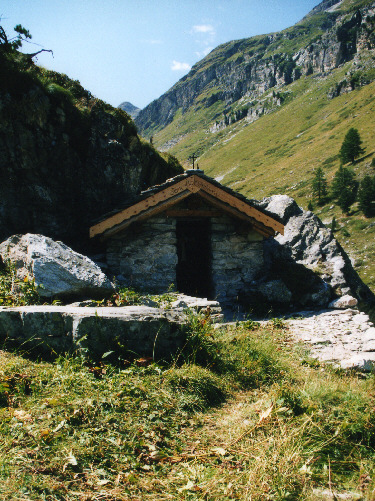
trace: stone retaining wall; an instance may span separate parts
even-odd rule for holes
[[[169,359],[183,346],[185,340],[184,315],[176,312],[143,306],[135,306],[115,308],[108,308],[56,306],[44,306],[8,307],[0,307],[0,347],[15,347],[22,352],[44,355],[67,353],[79,353],[100,360],[103,354],[113,350],[115,357],[131,358],[135,356],[146,356]]]

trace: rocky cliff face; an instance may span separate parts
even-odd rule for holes
[[[325,0],[298,24],[283,32],[236,41],[221,45],[193,67],[190,72],[165,94],[142,110],[136,120],[136,124],[145,135],[151,134],[167,126],[173,119],[178,109],[183,113],[199,102],[199,106],[210,107],[217,101],[222,101],[225,105],[225,116],[231,115],[227,122],[233,121],[234,111],[238,113],[237,105],[242,98],[241,118],[246,114],[252,121],[272,107],[280,105],[280,101],[277,97],[273,105],[261,103],[262,95],[271,88],[280,89],[304,75],[328,72],[354,58],[359,51],[375,48],[375,2],[368,2],[367,6],[355,9],[352,7],[340,8],[347,3],[336,0]],[[220,125],[226,125],[224,116]]]
[[[336,10],[342,2],[342,0],[324,0],[316,6],[312,10],[308,15],[309,16],[316,14],[320,12],[332,10]]]
[[[163,181],[179,172],[179,166],[162,158],[152,146],[138,137],[134,124],[125,112],[114,109],[97,99],[65,76],[53,73],[43,74],[35,67],[22,68],[21,63],[0,53],[3,74],[0,78],[0,241],[15,233],[40,233],[76,246],[88,237],[88,229],[94,219],[122,204],[146,187]]]

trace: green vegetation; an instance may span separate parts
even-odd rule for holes
[[[35,283],[26,276],[22,279],[17,277],[14,267],[9,263],[3,264],[0,257],[0,306],[22,306],[32,304],[40,304],[40,298]]]
[[[324,204],[328,193],[327,186],[327,181],[323,170],[321,167],[317,167],[314,177],[312,181],[312,187],[313,195],[318,204],[320,205]]]
[[[357,188],[358,186],[355,180],[355,176],[354,172],[346,168],[341,165],[336,173],[332,182],[331,190],[332,198],[336,199],[338,205],[344,213],[348,212],[350,207],[356,199]]]
[[[265,326],[245,323],[213,330],[205,317],[194,317],[186,347],[171,364],[153,362],[147,359],[140,359],[117,366],[107,364],[105,359],[94,367],[79,358],[60,357],[54,363],[34,362],[19,355],[0,351],[0,498],[5,501],[20,499],[55,501],[93,499],[109,500],[148,499],[152,500],[251,499],[258,500],[319,499],[317,492],[329,490],[341,495],[348,492],[370,501],[375,493],[374,475],[375,471],[375,388],[373,374],[363,378],[329,369],[292,348],[285,323],[275,319]]]
[[[372,177],[368,175],[363,178],[360,184],[358,192],[358,207],[364,214],[367,218],[371,217],[375,215],[375,176]]]
[[[28,40],[32,38],[32,37],[28,30],[23,27],[23,26],[19,24],[15,26],[14,31],[18,34],[13,37],[9,38],[6,33],[4,29],[0,26],[0,51],[9,52],[14,51],[22,47],[23,42]]]
[[[362,141],[359,134],[358,130],[354,128],[350,128],[345,137],[339,152],[339,156],[341,160],[344,164],[349,162],[354,163],[355,159],[359,157],[365,150],[361,147]]]

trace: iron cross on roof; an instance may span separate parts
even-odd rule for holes
[[[198,158],[198,157],[194,152],[189,158],[188,156],[188,160],[191,160],[193,164],[193,170],[195,167],[195,160],[199,159]],[[197,167],[198,169],[198,164]]]

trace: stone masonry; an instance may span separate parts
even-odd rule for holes
[[[116,356],[122,355],[126,357],[145,356],[160,358],[170,358],[186,343],[186,333],[184,327],[186,319],[182,311],[166,310],[144,306],[112,307],[84,307],[40,305],[42,306],[0,307],[0,343],[3,348],[22,348],[26,353],[41,356],[65,353],[79,353],[84,356],[100,360],[104,354],[112,350]]]
[[[116,276],[119,281],[129,286],[155,293],[164,293],[172,283],[176,285],[176,267],[178,260],[177,254],[176,219],[163,216],[158,216],[136,225],[116,235],[108,240],[107,247],[107,262],[110,270],[109,277]],[[224,216],[211,218],[211,267],[213,287],[213,298],[225,304],[235,301],[239,293],[246,290],[249,285],[262,273],[264,265],[263,250],[263,236],[224,214]]]
[[[212,235],[211,239],[212,247],[212,276],[215,295],[216,299],[224,304],[234,302],[240,292],[244,292],[262,271],[264,266],[263,247],[263,237],[258,232],[246,230],[241,231],[241,226],[236,226],[231,218],[226,216],[221,218],[212,218],[211,225]]]
[[[155,293],[162,293],[168,290],[171,284],[176,284],[176,267],[177,263],[176,240],[176,220],[160,216],[148,220],[116,235],[108,241],[107,250],[107,263],[110,271],[109,275],[115,275],[119,281],[133,287]]]

